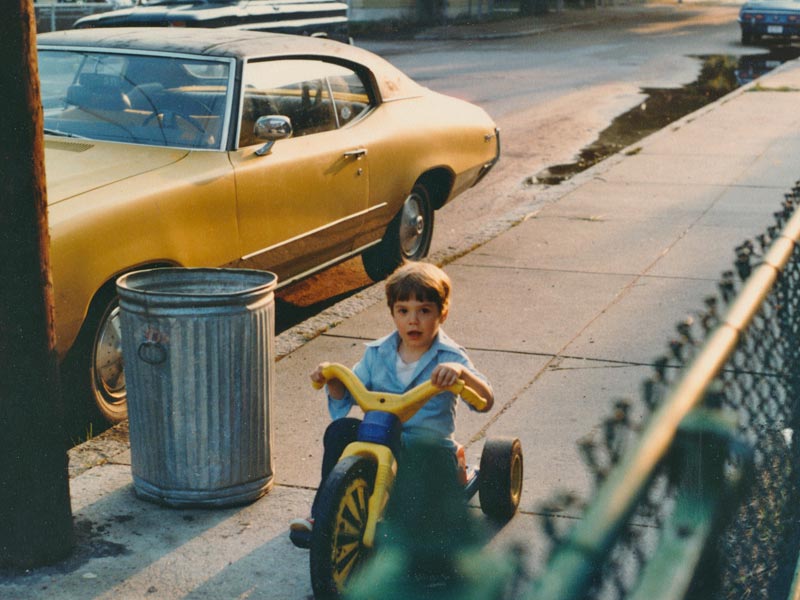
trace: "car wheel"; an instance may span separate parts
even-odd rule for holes
[[[90,379],[91,395],[100,414],[113,424],[119,422],[127,418],[127,396],[122,351],[119,302],[116,298],[107,304],[97,323],[90,355]]]
[[[119,307],[116,294],[108,289],[95,297],[80,333],[62,366],[62,378],[65,396],[69,401],[70,416],[68,424],[72,437],[86,433],[86,428],[91,425],[99,428],[122,421],[127,417],[127,397],[121,347]],[[93,426],[92,431],[98,432]]]
[[[752,33],[743,30],[741,33],[741,41],[742,45],[749,45],[753,43],[753,37]]]
[[[402,208],[390,223],[381,242],[363,253],[362,260],[367,275],[375,282],[385,278],[404,262],[420,260],[428,254],[433,233],[434,215],[431,205],[429,192],[423,184],[417,182],[405,201]]]

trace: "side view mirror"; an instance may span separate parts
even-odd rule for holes
[[[273,145],[277,140],[286,139],[292,136],[293,132],[292,124],[289,117],[281,115],[266,115],[258,118],[254,126],[254,134],[257,139],[266,141],[265,145],[255,152],[256,155],[261,156],[268,153]]]

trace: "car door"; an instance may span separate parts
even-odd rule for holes
[[[348,254],[363,222],[368,202],[369,174],[367,149],[360,145],[355,128],[347,126],[353,117],[353,108],[336,107],[334,89],[342,81],[361,82],[353,71],[340,65],[312,59],[284,59],[249,63],[245,66],[240,123],[239,149],[231,153],[237,188],[237,210],[240,240],[245,266],[273,270],[285,281]],[[293,133],[289,139],[279,140],[266,151],[263,141],[256,138],[253,129],[256,119],[268,115],[284,115],[292,121]]]

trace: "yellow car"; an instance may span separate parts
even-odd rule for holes
[[[325,39],[227,29],[115,28],[61,31],[37,36],[38,58],[45,123],[45,150],[58,347],[66,390],[87,409],[113,423],[126,417],[125,389],[114,282],[119,275],[132,270],[158,266],[221,266],[266,269],[276,273],[282,286],[360,253],[368,275],[378,281],[405,259],[421,259],[429,251],[435,211],[480,180],[498,160],[500,148],[496,125],[481,108],[421,87],[383,59],[356,47]]]

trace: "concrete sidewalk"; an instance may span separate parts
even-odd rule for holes
[[[490,222],[481,235],[488,241],[445,266],[456,288],[447,329],[495,384],[497,405],[489,416],[460,411],[457,431],[472,463],[479,456],[484,435],[515,435],[525,448],[525,487],[520,514],[492,537],[491,546],[501,548],[520,540],[529,548],[531,566],[540,566],[545,550],[536,509],[558,489],[569,489],[586,498],[591,494],[589,476],[578,455],[575,442],[593,430],[617,397],[637,397],[639,384],[674,333],[674,324],[697,308],[715,288],[720,272],[731,267],[734,246],[770,225],[785,193],[800,176],[800,65],[795,61],[687,117],[557,187],[541,190],[526,207],[500,224]],[[361,356],[363,342],[386,333],[390,325],[380,286],[373,287],[276,339],[279,354],[271,413],[276,487],[261,500],[242,508],[214,510],[165,509],[134,497],[124,430],[103,435],[103,443],[83,445],[72,452],[71,494],[79,543],[72,557],[59,565],[0,577],[0,597],[11,600],[47,598],[72,599],[305,599],[311,596],[306,552],[292,547],[287,534],[287,521],[308,511],[317,482],[327,415],[321,395],[310,390],[307,374],[322,359],[351,364]],[[336,325],[316,336],[321,321]]]

